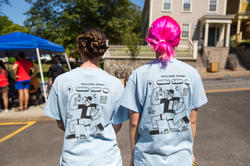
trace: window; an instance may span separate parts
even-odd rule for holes
[[[171,0],[163,0],[163,10],[170,11],[171,9]]]
[[[183,24],[182,27],[182,38],[189,38],[189,24]]]
[[[215,12],[217,8],[217,0],[210,0],[209,3],[210,1],[209,6],[209,11],[211,12]]]
[[[183,0],[183,11],[191,11],[191,0]]]

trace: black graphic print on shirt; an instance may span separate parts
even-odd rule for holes
[[[69,111],[67,114],[67,123],[70,133],[66,137],[66,139],[85,139],[91,136],[98,137],[102,137],[104,130],[104,125],[103,108],[107,102],[108,98],[109,89],[102,84],[82,83],[83,86],[73,87],[68,88],[67,91],[68,93],[72,93],[69,103]]]
[[[190,83],[188,79],[186,79],[184,75],[168,75],[166,76],[161,76],[162,78],[155,81],[149,80],[147,85],[151,93],[149,96],[150,97],[151,107],[147,107],[147,112],[150,118],[148,123],[150,127],[149,130],[149,134],[151,135],[166,134],[174,132],[183,132],[188,130],[189,121],[186,103],[187,103],[187,97],[189,92],[188,88],[189,88]]]

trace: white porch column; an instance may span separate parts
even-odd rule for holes
[[[220,30],[219,43],[219,47],[224,47],[225,35],[225,24],[223,24]]]
[[[240,32],[241,26],[241,19],[238,18],[237,25],[237,34],[241,33]]]
[[[208,39],[209,27],[209,23],[206,22],[205,25],[205,30],[204,41],[204,45],[205,47],[208,46]]]
[[[193,42],[193,59],[197,59],[198,49],[198,41],[196,40],[194,41]]]
[[[230,37],[230,31],[231,25],[229,22],[227,25],[226,38],[225,47],[229,47]]]
[[[240,32],[241,26],[241,20],[239,17],[237,23],[237,28],[236,39],[237,41],[241,40],[241,35],[240,34],[241,30]]]
[[[148,32],[150,28],[152,23],[152,15],[153,5],[152,7],[153,3],[153,0],[149,0],[149,21]]]

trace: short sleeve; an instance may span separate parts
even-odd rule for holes
[[[193,90],[191,102],[191,109],[193,109],[198,108],[207,103],[207,99],[203,84],[200,76],[198,72],[197,73],[194,80],[193,86]]]
[[[47,100],[43,113],[44,111],[44,114],[54,119],[61,120],[60,115],[58,95],[57,93],[56,86],[58,84],[54,83],[51,90],[49,94],[48,100]]]
[[[121,99],[121,105],[129,110],[131,110],[139,113],[142,114],[142,106],[140,102],[139,97],[140,95],[138,93],[137,87],[133,79],[133,75],[131,75],[126,85],[126,86],[125,90]]]
[[[122,123],[127,120],[129,119],[128,109],[120,105],[120,100],[122,95],[124,91],[124,87],[123,87],[122,83],[119,82],[118,86],[116,87],[118,87],[114,95],[115,101],[114,111],[112,117],[112,124],[118,124]]]
[[[19,62],[18,61],[15,61],[14,65],[15,64],[19,65]]]

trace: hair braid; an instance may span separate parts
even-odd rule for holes
[[[108,48],[106,44],[106,37],[104,33],[96,29],[88,29],[82,32],[76,39],[78,47],[82,50],[84,55],[85,55],[91,59],[95,57],[103,56],[105,52]]]

